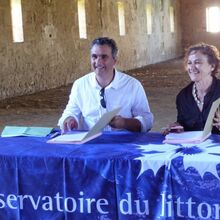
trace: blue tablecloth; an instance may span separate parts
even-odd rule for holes
[[[51,144],[46,143],[47,138],[22,137],[6,138],[0,138],[0,219],[18,220],[16,219],[39,220],[51,219],[56,220],[64,219],[89,220],[111,220],[119,219],[123,220],[146,219],[220,219],[220,136],[212,135],[210,139],[198,145],[176,145],[162,144],[164,137],[157,133],[106,132],[101,136],[83,145],[73,145]]]

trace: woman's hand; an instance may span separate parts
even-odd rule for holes
[[[219,106],[215,113],[215,115],[213,121],[213,126],[215,126],[219,131],[220,129],[220,111]]]
[[[173,122],[175,123],[171,123],[165,127],[161,129],[161,133],[164,135],[165,135],[171,132],[179,133],[184,131],[184,128],[177,122]]]

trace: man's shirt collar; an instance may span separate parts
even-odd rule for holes
[[[120,72],[119,72],[115,69],[114,68],[115,73],[114,78],[111,83],[107,86],[106,85],[106,89],[110,88],[117,89],[119,86],[120,76]],[[96,75],[95,72],[93,72],[91,73],[91,77],[90,81],[92,86],[93,87],[100,90],[101,88],[101,87],[98,83],[96,79]]]

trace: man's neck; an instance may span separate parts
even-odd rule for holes
[[[96,79],[98,83],[102,88],[107,86],[113,81],[115,74],[115,70],[113,70],[112,74],[108,74],[110,73],[103,75],[105,74],[100,75],[96,75]]]

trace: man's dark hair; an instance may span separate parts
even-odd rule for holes
[[[97,38],[92,41],[90,49],[91,50],[94,45],[108,45],[112,50],[112,57],[115,58],[117,57],[118,49],[116,42],[112,39],[107,37],[99,37],[101,38]]]

